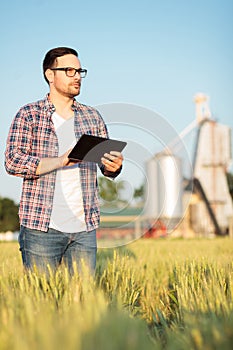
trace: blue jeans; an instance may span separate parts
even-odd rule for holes
[[[73,263],[76,263],[80,273],[83,262],[89,269],[91,274],[94,273],[96,265],[96,253],[97,249],[96,236],[96,230],[88,232],[85,231],[76,233],[64,233],[51,228],[46,232],[41,231],[21,226],[19,237],[19,244],[23,263],[26,268],[31,269],[35,266],[41,271],[46,271],[49,264],[52,270],[54,270],[60,265],[63,260],[68,267],[70,272],[73,273]]]

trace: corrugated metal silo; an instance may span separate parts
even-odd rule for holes
[[[182,199],[183,192],[182,185],[182,166],[180,158],[170,155],[163,154],[157,156],[158,166],[158,178],[159,200],[159,207],[161,211],[161,216],[165,218],[179,218],[183,216]]]
[[[183,189],[182,182],[183,178],[182,173],[182,163],[179,157],[162,153],[159,153],[148,161],[147,166],[147,179],[148,183],[147,190],[147,195],[146,214],[154,219],[158,217],[167,219],[180,218],[183,216],[183,208],[182,203]]]

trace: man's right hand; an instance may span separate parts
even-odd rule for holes
[[[54,158],[43,158],[41,159],[36,171],[36,175],[42,175],[63,167],[72,166],[78,162],[71,161],[68,157],[68,156],[71,151],[71,149],[70,149],[67,151],[61,156]]]

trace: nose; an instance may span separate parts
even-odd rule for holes
[[[79,72],[76,72],[74,76],[75,80],[81,80],[81,76]]]

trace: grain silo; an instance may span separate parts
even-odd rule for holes
[[[155,220],[162,220],[168,229],[172,229],[178,225],[182,218],[183,228],[185,225],[185,232],[190,228],[194,234],[207,235],[224,235],[233,230],[233,204],[228,185],[227,178],[227,173],[232,160],[231,130],[228,126],[223,125],[212,119],[208,103],[208,97],[204,94],[200,93],[195,95],[196,111],[196,120],[189,125],[180,133],[178,138],[174,139],[163,151],[157,154],[147,162],[147,193],[145,211],[146,215]],[[186,180],[187,184],[184,191],[183,186],[182,163],[180,158],[176,156],[180,140],[192,132],[195,131],[195,137],[191,176]],[[165,150],[172,150],[172,154]]]
[[[173,155],[164,153],[159,153],[149,160],[146,165],[147,173],[147,190],[145,215],[155,220],[158,219],[163,220],[168,228],[173,228],[180,220],[183,214],[182,200],[183,192],[182,179],[183,181],[182,170],[182,164],[181,159]]]

